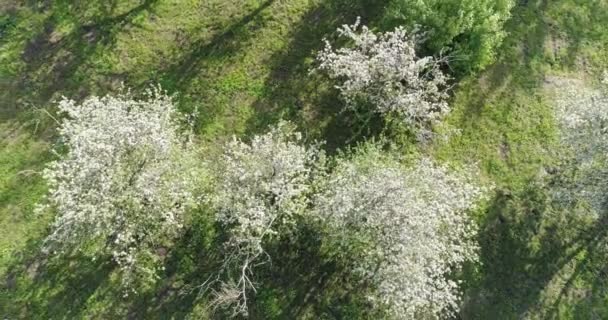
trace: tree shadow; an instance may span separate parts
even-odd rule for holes
[[[7,304],[3,306],[4,316],[11,316],[17,318],[79,318],[87,307],[87,301],[107,279],[114,266],[108,262],[97,262],[92,260],[90,256],[78,253],[63,257],[51,257],[41,252],[41,238],[30,238],[23,250],[17,252],[10,265],[6,274],[6,281],[2,293]]]
[[[608,318],[608,307],[605,302],[608,297],[608,266],[605,262],[608,255],[605,244],[606,239],[603,239],[603,248],[594,247],[587,258],[582,265],[577,266],[576,270],[568,280],[568,288],[574,291],[574,295],[577,295],[578,301],[573,302],[571,307],[573,318],[580,319],[603,319]],[[569,292],[564,288],[553,305],[552,308],[552,316],[556,317],[560,317],[560,308],[564,299]],[[579,278],[583,278],[590,284],[590,288],[577,289],[576,282]]]
[[[480,87],[470,99],[471,103],[466,108],[466,119],[471,122],[476,121],[485,105],[501,95],[508,94],[516,89],[533,95],[543,83],[547,67],[559,69],[582,68],[584,72],[589,65],[583,53],[584,45],[594,42],[608,44],[602,21],[606,21],[608,12],[607,6],[599,1],[574,0],[575,5],[569,1],[527,0],[518,3],[511,11],[511,17],[504,26],[508,35],[501,44],[496,63],[480,73],[479,81],[475,81],[472,85]]]
[[[507,94],[515,89],[522,90],[531,93],[541,84],[545,75],[535,62],[543,59],[545,40],[548,36],[549,29],[543,17],[548,4],[548,0],[532,0],[518,3],[511,11],[511,17],[505,24],[505,29],[508,34],[500,46],[499,53],[495,63],[479,74],[479,81],[467,82],[463,85],[470,85],[479,87],[469,99],[469,103],[465,108],[465,118],[470,124],[474,124],[480,116],[483,109],[486,105],[502,95]]]
[[[577,262],[578,256],[583,253],[593,251],[598,239],[605,239],[607,233],[605,225],[608,220],[604,219],[591,226],[586,226],[576,219],[576,212],[553,208],[545,190],[531,183],[524,191],[515,194],[505,191],[498,192],[487,211],[486,217],[480,231],[479,240],[481,247],[480,258],[482,265],[477,283],[468,290],[461,315],[465,319],[482,319],[490,317],[519,318],[532,314],[540,313],[551,319],[560,303],[560,297],[572,287],[572,281],[586,265],[585,261]],[[546,294],[554,294],[548,286],[567,264],[577,263],[576,269],[562,288],[552,306],[545,306]]]
[[[605,306],[605,302],[601,301],[602,298],[598,297],[599,301],[595,301],[595,305],[592,303],[581,303],[577,301],[568,301],[572,294],[577,295],[577,291],[587,294],[591,293],[597,295],[603,294],[604,299],[608,293],[608,269],[605,262],[608,257],[608,216],[605,211],[600,213],[600,217],[590,226],[585,226],[577,240],[573,243],[579,247],[576,253],[581,255],[575,259],[572,255],[571,264],[573,270],[565,277],[560,277],[565,280],[555,297],[553,302],[548,308],[547,317],[556,319],[561,317],[562,306],[567,305],[571,303],[575,305],[585,304],[587,308],[574,316],[581,319],[588,318],[601,318],[599,317],[593,317],[588,313],[599,306]],[[581,280],[585,281],[586,287],[582,287],[576,282]],[[605,315],[608,314],[608,309],[601,310]],[[582,316],[587,313],[589,316]]]
[[[292,29],[296,30],[290,35],[290,41],[286,49],[276,52],[269,60],[272,65],[272,69],[264,84],[263,93],[253,105],[256,114],[248,121],[246,133],[251,134],[266,130],[267,127],[281,119],[291,120],[303,128],[311,128],[309,133],[313,138],[327,140],[327,148],[331,150],[344,145],[352,136],[354,132],[358,130],[356,114],[350,111],[340,111],[344,105],[329,81],[319,74],[310,72],[314,64],[314,56],[323,46],[322,38],[335,36],[336,29],[343,24],[353,24],[359,15],[363,23],[373,27],[380,19],[384,8],[374,0],[340,1],[324,1],[307,12]]]
[[[160,83],[167,89],[171,91],[182,91],[189,87],[190,83],[200,70],[203,62],[216,59],[225,59],[239,51],[246,42],[249,36],[263,25],[264,19],[260,14],[274,3],[276,0],[266,0],[254,10],[248,13],[244,16],[230,25],[222,32],[215,35],[209,40],[205,39],[194,42],[179,61],[166,67],[160,78]],[[184,48],[178,48],[180,52]]]
[[[24,249],[18,252],[8,268],[5,284],[1,289],[2,298],[0,306],[4,312],[3,316],[34,319],[81,318],[93,317],[98,318],[161,319],[205,318],[206,313],[194,314],[196,306],[205,304],[205,298],[200,295],[200,285],[218,270],[222,262],[221,257],[222,239],[214,234],[212,225],[209,219],[199,215],[171,249],[159,248],[167,251],[164,263],[164,271],[160,273],[158,281],[152,287],[136,286],[136,292],[128,294],[117,279],[111,276],[116,266],[109,256],[96,259],[80,253],[52,257],[41,253],[41,238],[31,238]],[[220,313],[216,317],[222,318]]]
[[[291,237],[278,239],[265,247],[272,260],[254,269],[254,280],[257,285],[257,292],[250,292],[248,299],[248,319],[281,319],[326,318],[340,319],[357,318],[370,318],[373,311],[362,293],[366,284],[351,278],[350,266],[340,264],[323,254],[321,249],[322,239],[317,227],[306,223],[299,223]],[[128,313],[129,318],[138,319],[179,319],[196,317],[220,319],[231,317],[230,310],[214,309],[210,306],[212,290],[201,291],[201,285],[211,278],[215,278],[223,263],[225,236],[209,217],[200,216],[188,229],[178,244],[172,248],[165,266],[165,272],[157,286],[152,290],[140,295],[131,303]]]
[[[195,128],[202,129],[213,122],[222,111],[223,106],[221,102],[222,94],[217,91],[217,82],[225,71],[229,69],[233,59],[243,50],[247,47],[254,35],[266,25],[269,16],[264,13],[274,4],[276,0],[267,0],[230,22],[226,27],[217,26],[223,28],[209,37],[204,37],[175,48],[173,54],[176,58],[169,64],[160,67],[157,75],[136,85],[139,90],[158,83],[170,93],[176,93],[177,104],[183,111],[205,115],[196,118]],[[216,67],[221,64],[221,68]]]
[[[339,319],[374,318],[374,310],[368,300],[365,299],[365,293],[368,286],[366,282],[355,278],[352,274],[352,266],[347,262],[337,260],[323,250],[323,236],[316,224],[302,221],[290,238],[281,239],[268,248],[268,252],[273,260],[259,273],[260,290],[252,299],[250,319]]]
[[[118,33],[126,27],[134,26],[134,18],[145,11],[152,11],[158,0],[143,0],[140,4],[119,15],[112,16],[117,1],[102,2],[98,13],[90,18],[78,18],[78,4],[86,7],[93,4],[85,4],[79,3],[71,5],[67,2],[59,1],[48,6],[47,10],[52,11],[44,22],[42,31],[27,43],[21,56],[25,66],[21,76],[10,86],[20,94],[12,93],[13,99],[7,96],[8,101],[13,101],[13,104],[7,103],[7,108],[13,107],[12,112],[2,111],[7,114],[15,114],[19,112],[17,108],[24,104],[31,103],[36,105],[46,103],[56,96],[59,91],[66,92],[73,92],[78,99],[90,94],[94,87],[91,83],[82,79],[91,56],[103,48],[112,48],[116,41]],[[66,35],[57,30],[60,17],[70,11],[78,20],[85,19]],[[110,87],[115,85],[111,79],[95,79],[101,81],[94,85]]]
[[[127,314],[129,319],[172,319],[221,317],[222,313],[213,313],[208,306],[208,300],[209,290],[205,291],[201,285],[214,276],[222,264],[223,244],[225,240],[222,234],[217,233],[218,228],[215,224],[213,219],[203,211],[193,217],[192,223],[188,225],[184,233],[168,251],[164,264],[164,270],[154,288],[139,295],[131,301]]]

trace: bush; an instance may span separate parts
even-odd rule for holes
[[[566,148],[566,154],[563,158],[564,162],[561,168],[564,181],[552,186],[558,201],[574,204],[583,202],[591,206],[597,213],[604,212],[606,207],[606,198],[608,170],[608,74],[604,74],[603,87],[598,89],[586,88],[582,82],[571,80],[558,80],[558,90],[556,102],[556,114],[561,131],[561,140]]]
[[[62,149],[67,151],[45,169],[44,174],[49,186],[48,203],[40,208],[50,207],[58,213],[45,245],[51,253],[94,248],[94,256],[98,257],[109,254],[120,267],[123,284],[128,288],[137,276],[150,281],[154,275],[154,262],[159,260],[155,250],[179,234],[186,210],[195,203],[193,192],[197,175],[194,171],[194,158],[191,143],[179,137],[179,126],[177,112],[170,99],[158,90],[148,92],[148,100],[135,100],[127,95],[88,98],[81,105],[64,98],[59,104],[59,111],[67,116],[60,125],[59,133],[63,144]]]
[[[324,50],[319,53],[317,59],[319,63],[317,69],[326,72],[330,78],[338,83],[337,88],[349,108],[358,109],[361,105],[370,107],[372,111],[386,116],[394,115],[408,126],[418,129],[424,134],[430,126],[450,111],[446,100],[448,96],[446,91],[447,79],[439,68],[439,62],[432,57],[418,58],[415,49],[417,40],[415,35],[411,35],[400,27],[391,32],[376,34],[364,26],[359,30],[359,18],[353,26],[345,25],[338,29],[338,34],[351,42],[346,46],[335,50],[327,40]]]
[[[257,290],[254,269],[271,259],[265,249],[273,239],[290,239],[302,221],[312,222],[326,232],[323,239],[324,252],[329,252],[329,259],[339,264],[353,265],[353,270],[346,276],[372,283],[374,294],[368,295],[379,311],[389,310],[395,318],[425,315],[443,315],[458,309],[458,284],[448,278],[451,272],[460,268],[465,261],[476,261],[475,229],[465,213],[482,195],[483,190],[473,184],[467,175],[452,173],[426,159],[413,168],[404,168],[395,160],[385,156],[375,144],[364,148],[350,159],[345,157],[337,158],[332,171],[325,162],[323,155],[317,148],[303,146],[301,136],[284,122],[266,134],[254,137],[249,143],[236,140],[226,146],[224,158],[217,170],[217,186],[214,197],[217,219],[227,236],[223,266],[218,275],[213,304],[222,307],[229,307],[233,315],[248,315],[248,295]]]
[[[315,202],[315,214],[330,227],[324,240],[340,259],[351,261],[354,273],[375,288],[369,298],[378,309],[388,309],[393,318],[440,318],[457,311],[459,298],[458,282],[449,279],[449,275],[460,268],[466,261],[477,261],[477,248],[473,239],[477,231],[465,213],[482,195],[483,190],[472,183],[470,177],[449,172],[446,168],[432,164],[430,160],[424,159],[412,168],[406,169],[393,160],[383,155],[377,146],[365,149],[350,160],[341,160],[326,182]]]
[[[291,125],[283,122],[265,134],[253,137],[249,143],[244,142],[236,139],[226,146],[224,156],[217,170],[217,188],[213,199],[218,221],[228,235],[226,244],[224,270],[217,270],[225,276],[215,297],[215,304],[221,307],[231,306],[234,315],[247,314],[247,296],[250,291],[255,291],[253,276],[253,269],[267,261],[268,257],[264,248],[265,244],[294,225],[296,217],[304,214],[308,206],[308,199],[316,166],[321,164],[322,154],[317,147],[303,147],[301,134],[296,132]]]
[[[505,36],[504,23],[510,18],[510,11],[514,4],[514,0],[394,0],[388,5],[385,24],[389,26],[402,25],[410,29],[418,25],[424,31],[428,31],[428,38],[424,43],[424,54],[435,55],[446,49],[452,57],[452,67],[460,74],[478,71],[483,69],[494,61],[497,50]]]

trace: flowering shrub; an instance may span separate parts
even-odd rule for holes
[[[561,128],[561,137],[570,154],[567,158],[570,162],[568,166],[574,175],[572,181],[555,189],[557,198],[564,201],[573,202],[584,200],[598,211],[606,206],[605,194],[608,189],[606,183],[608,176],[608,119],[608,88],[595,89],[587,88],[577,81],[559,79],[558,83],[559,91],[556,97],[556,115]],[[608,85],[608,75],[604,75],[603,85]]]
[[[371,148],[351,160],[339,163],[315,201],[315,212],[330,227],[326,239],[333,250],[354,263],[354,272],[371,283],[375,290],[370,299],[378,308],[387,308],[393,317],[410,319],[440,316],[457,310],[459,298],[458,283],[447,278],[451,271],[460,267],[465,261],[477,261],[477,247],[472,240],[476,232],[464,211],[473,206],[482,194],[482,189],[474,186],[466,176],[449,173],[447,169],[433,164],[425,158],[413,168],[405,170],[393,161],[385,159],[377,148]]]
[[[176,236],[181,228],[184,213],[194,200],[193,193],[195,175],[192,171],[192,147],[188,141],[184,141],[178,136],[179,128],[177,113],[170,99],[158,90],[148,91],[148,100],[135,100],[127,95],[88,98],[81,105],[64,98],[59,104],[59,111],[66,115],[59,130],[60,137],[68,152],[52,163],[43,171],[49,187],[48,203],[39,209],[50,207],[58,213],[44,246],[53,252],[73,249],[82,250],[92,243],[104,248],[95,255],[110,254],[121,270],[123,283],[128,286],[135,276],[148,276],[154,274],[154,269],[142,262],[159,259],[154,251],[164,242]]]
[[[325,48],[318,54],[319,70],[325,71],[331,79],[338,81],[337,88],[349,107],[364,103],[371,105],[374,112],[382,114],[395,114],[407,124],[416,127],[434,122],[442,118],[450,110],[446,100],[448,96],[445,90],[447,79],[439,68],[438,61],[431,57],[417,58],[415,48],[417,39],[400,27],[391,32],[376,34],[363,25],[359,30],[360,20],[351,26],[345,25],[338,29],[339,36],[349,39],[352,45],[336,49],[325,39]]]
[[[217,219],[227,230],[229,237],[226,247],[227,253],[223,271],[229,272],[229,280],[223,284],[221,289],[216,296],[216,303],[232,306],[235,314],[247,314],[247,292],[256,289],[251,279],[253,268],[257,265],[263,263],[266,256],[263,243],[279,233],[281,227],[293,225],[295,216],[303,213],[308,204],[307,199],[313,172],[321,154],[316,147],[307,148],[301,145],[302,135],[293,131],[292,127],[286,123],[281,123],[266,134],[254,137],[249,144],[235,139],[226,148],[222,168],[218,169],[218,188],[215,194],[215,206],[217,210]],[[235,274],[231,274],[230,270],[237,270]]]

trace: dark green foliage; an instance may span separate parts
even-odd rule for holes
[[[451,65],[459,75],[482,70],[494,61],[505,33],[503,26],[510,16],[510,10],[515,0],[430,0],[426,1],[412,0],[392,0],[388,6],[385,21],[388,26],[405,25],[411,29],[419,26],[422,32],[428,32],[424,46],[424,54],[438,55],[442,52],[450,57]]]

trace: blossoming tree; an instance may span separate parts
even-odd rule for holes
[[[227,231],[226,256],[222,272],[227,275],[216,295],[215,302],[224,306],[231,306],[235,314],[247,314],[247,294],[256,289],[252,276],[255,267],[267,261],[264,244],[295,223],[295,216],[303,214],[308,204],[308,195],[315,168],[323,154],[317,147],[303,147],[301,134],[294,131],[292,126],[286,123],[281,123],[266,134],[253,137],[249,143],[236,139],[227,145],[221,166],[218,170],[218,187],[215,193],[215,207],[217,211],[217,219]]]
[[[51,208],[57,214],[50,233],[44,245],[52,253],[73,250],[84,250],[93,245],[96,257],[109,254],[118,265],[125,285],[129,286],[136,277],[153,278],[155,267],[154,261],[158,260],[157,249],[178,234],[182,224],[185,211],[195,202],[193,192],[197,175],[193,172],[194,153],[190,142],[179,137],[180,126],[177,112],[170,99],[159,90],[150,90],[146,100],[136,100],[128,95],[91,97],[80,104],[65,98],[59,103],[59,111],[66,116],[59,129],[61,144],[58,159],[50,163],[44,172],[49,188],[48,202],[39,209]]]
[[[440,69],[440,61],[432,57],[418,57],[415,48],[417,44],[416,36],[407,32],[404,28],[400,27],[391,32],[377,34],[360,24],[359,18],[353,26],[345,25],[338,29],[338,34],[349,41],[349,45],[336,49],[325,39],[325,47],[317,56],[318,64],[317,69],[325,72],[329,77],[337,82],[336,87],[349,108],[356,108],[359,104],[369,105],[373,111],[382,115],[395,115],[407,125],[418,128],[425,128],[439,120],[450,110],[446,100],[447,77]]]
[[[477,232],[466,213],[482,195],[483,189],[473,184],[468,176],[449,172],[446,168],[435,165],[425,158],[412,168],[404,169],[398,163],[383,156],[377,147],[370,147],[349,160],[341,161],[325,183],[322,192],[316,196],[315,207],[316,215],[330,227],[325,240],[341,258],[352,262],[354,273],[375,289],[369,297],[376,307],[386,309],[393,318],[421,318],[443,316],[457,311],[459,298],[458,283],[448,277],[451,272],[460,268],[466,261],[477,261],[477,248],[473,238]]]

